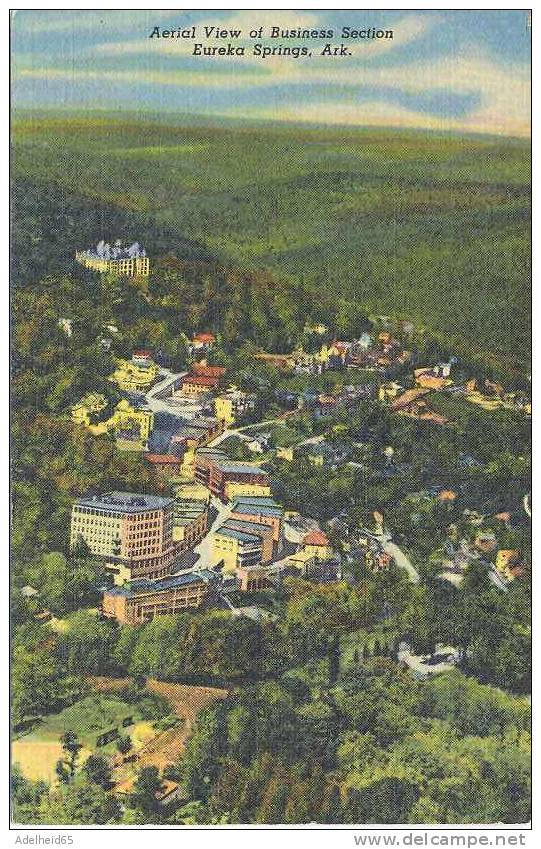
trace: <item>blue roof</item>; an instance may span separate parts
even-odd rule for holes
[[[238,504],[235,502],[233,506],[233,512],[251,516],[255,516],[259,515],[264,516],[270,516],[281,517],[283,514],[283,509],[279,507],[253,505],[249,504]]]
[[[228,527],[223,526],[217,530],[216,534],[233,538],[238,540],[242,542],[248,542],[261,543],[261,537],[254,534],[245,533]]]
[[[116,586],[106,590],[106,594],[111,595],[118,595],[129,596],[149,592],[160,592],[168,590],[172,588],[202,582],[206,583],[216,578],[216,574],[208,570],[202,570],[182,575],[174,576],[152,581],[147,579],[136,580],[121,586]]]
[[[271,496],[236,496],[233,502],[234,506],[239,504],[248,505],[282,508]]]
[[[267,474],[265,470],[259,467],[250,465],[225,461],[220,461],[215,464],[219,469],[228,472],[239,473],[262,474]]]
[[[101,509],[126,513],[139,513],[146,510],[153,510],[164,509],[172,506],[175,501],[171,498],[165,498],[160,496],[127,492],[115,492],[104,493],[103,495],[77,499],[76,506],[88,506],[97,509]]]
[[[225,521],[221,528],[234,529],[243,532],[251,533],[252,529],[257,534],[263,531],[263,534],[271,532],[271,527],[266,524],[253,521],[230,518]]]

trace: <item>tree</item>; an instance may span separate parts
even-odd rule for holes
[[[98,755],[90,755],[86,761],[83,768],[89,782],[96,784],[107,790],[111,785],[111,768],[109,762],[105,757]]]
[[[154,766],[148,766],[141,769],[138,774],[134,786],[133,791],[130,795],[130,805],[141,810],[145,816],[150,817],[156,816],[160,809],[159,803],[156,796],[162,789],[163,785],[158,768]]]
[[[64,763],[68,771],[70,780],[74,776],[80,751],[82,747],[77,735],[74,731],[68,730],[61,735],[60,740],[64,756],[62,763]]]
[[[131,738],[128,734],[125,736],[121,736],[117,739],[116,743],[116,747],[119,753],[126,755],[130,752],[133,746]]]

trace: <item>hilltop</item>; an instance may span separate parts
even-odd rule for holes
[[[141,238],[150,250],[270,270],[277,277],[301,283],[311,291],[316,302],[321,291],[373,311],[408,318],[458,349],[523,372],[528,370],[530,346],[529,291],[529,146],[516,140],[392,131],[280,126],[193,126],[100,117],[63,116],[16,120],[13,129],[13,174],[16,198],[37,196],[44,201],[34,212],[34,221],[54,219],[53,241],[66,262],[72,254],[74,233],[93,234],[119,224],[135,238]],[[68,217],[57,198],[70,198]],[[89,227],[87,208],[97,210]]]

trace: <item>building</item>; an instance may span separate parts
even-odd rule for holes
[[[302,542],[302,549],[314,557],[316,561],[322,561],[332,557],[332,547],[326,534],[320,530],[314,530],[305,535]]]
[[[212,349],[215,342],[215,337],[212,333],[202,332],[194,335],[191,341],[190,346],[193,351],[202,351],[206,352]]]
[[[107,617],[114,618],[121,624],[135,625],[150,621],[156,616],[181,613],[189,608],[198,608],[213,590],[218,581],[216,574],[206,570],[201,570],[153,581],[144,579],[132,582],[120,587],[114,587],[105,591],[102,600],[102,613]]]
[[[175,543],[179,544],[182,551],[192,548],[200,542],[206,534],[208,529],[208,522],[209,506],[208,499],[184,498],[175,498],[173,528],[173,539]]]
[[[317,561],[315,557],[311,551],[304,549],[298,551],[290,554],[284,559],[284,566],[298,569],[299,573],[304,576],[308,576],[315,566]]]
[[[229,460],[223,452],[218,449],[201,449],[196,452],[195,461],[195,480],[209,489],[211,493],[223,501],[232,499],[236,496],[247,496],[270,495],[270,481],[268,473],[260,467],[244,462],[236,462]]]
[[[236,573],[238,583],[238,587],[241,592],[256,592],[266,588],[268,584],[268,570],[263,566],[252,566],[248,567],[245,566],[237,568]]]
[[[72,408],[72,419],[77,423],[85,425],[96,436],[106,433],[111,433],[119,440],[130,441],[136,443],[138,448],[145,448],[154,424],[154,415],[151,409],[145,406],[132,406],[126,399],[122,399],[117,405],[112,415],[107,419],[100,421],[100,416],[107,407],[108,403],[103,395],[96,394],[90,394],[85,397]]]
[[[215,390],[218,388],[220,380],[218,377],[209,375],[199,375],[191,373],[182,378],[181,389],[182,393],[188,395],[197,395]]]
[[[144,248],[136,242],[129,246],[123,246],[121,240],[116,240],[113,246],[101,240],[96,247],[88,250],[76,251],[75,260],[86,268],[102,273],[109,272],[122,276],[132,277],[137,276],[148,276],[150,272],[150,264]]]
[[[196,417],[187,424],[181,427],[172,439],[172,446],[176,444],[180,444],[184,445],[186,451],[194,451],[204,446],[223,432],[224,428],[223,422],[216,418],[210,417]]]
[[[117,360],[117,367],[110,380],[118,385],[122,391],[129,392],[146,393],[150,389],[157,379],[159,374],[159,368],[152,360],[143,362],[138,358],[129,360],[121,359]]]
[[[115,583],[119,584],[136,579],[157,579],[169,575],[173,569],[176,549],[173,539],[173,516],[174,502],[172,498],[123,492],[112,492],[107,494],[77,500],[72,507],[70,543],[72,550],[80,540],[84,541],[92,553],[100,558],[106,567],[114,576]]]
[[[496,569],[506,580],[510,581],[522,575],[524,570],[522,564],[522,560],[520,552],[516,550],[507,550],[501,549],[497,551],[495,564]]]
[[[248,394],[237,389],[232,388],[225,393],[217,397],[214,402],[215,414],[217,418],[225,422],[225,426],[230,426],[239,418],[254,410],[256,401],[256,395]]]
[[[392,382],[384,383],[380,385],[378,392],[378,396],[379,400],[383,402],[394,399],[403,391],[403,387],[399,384],[393,381]]]
[[[104,395],[97,393],[90,393],[85,396],[76,404],[71,408],[71,416],[73,421],[77,424],[88,426],[99,422],[100,414],[108,407],[108,402]]]
[[[167,454],[162,455],[158,454],[152,454],[146,453],[145,458],[146,462],[150,464],[163,480],[169,480],[180,475],[182,467],[182,456]]]
[[[229,517],[222,525],[220,530],[224,528],[237,530],[238,531],[256,535],[260,537],[262,542],[261,553],[261,563],[268,563],[273,559],[274,547],[274,539],[273,541],[274,532],[272,526],[255,520],[247,516],[240,518]]]
[[[214,532],[213,539],[213,553],[215,564],[222,565],[223,571],[230,574],[235,573],[237,569],[261,565],[262,559],[262,550],[263,544],[262,537],[258,534],[241,531],[236,528],[223,526]]]

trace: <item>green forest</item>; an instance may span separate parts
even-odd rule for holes
[[[387,131],[265,127],[199,127],[114,119],[65,117],[15,121],[12,172],[16,188],[15,201],[24,204],[26,194],[60,191],[61,204],[52,204],[42,233],[37,210],[29,215],[29,232],[16,233],[23,245],[41,238],[41,269],[50,272],[70,259],[76,247],[85,247],[102,236],[105,219],[112,238],[113,228],[146,244],[152,256],[168,251],[178,256],[208,258],[247,268],[272,270],[280,281],[302,286],[316,304],[324,292],[344,301],[346,309],[359,305],[368,312],[387,313],[410,319],[460,350],[472,348],[488,364],[499,364],[518,371],[528,370],[530,345],[529,306],[529,148],[520,141]],[[102,212],[87,213],[88,207],[97,204]]]

